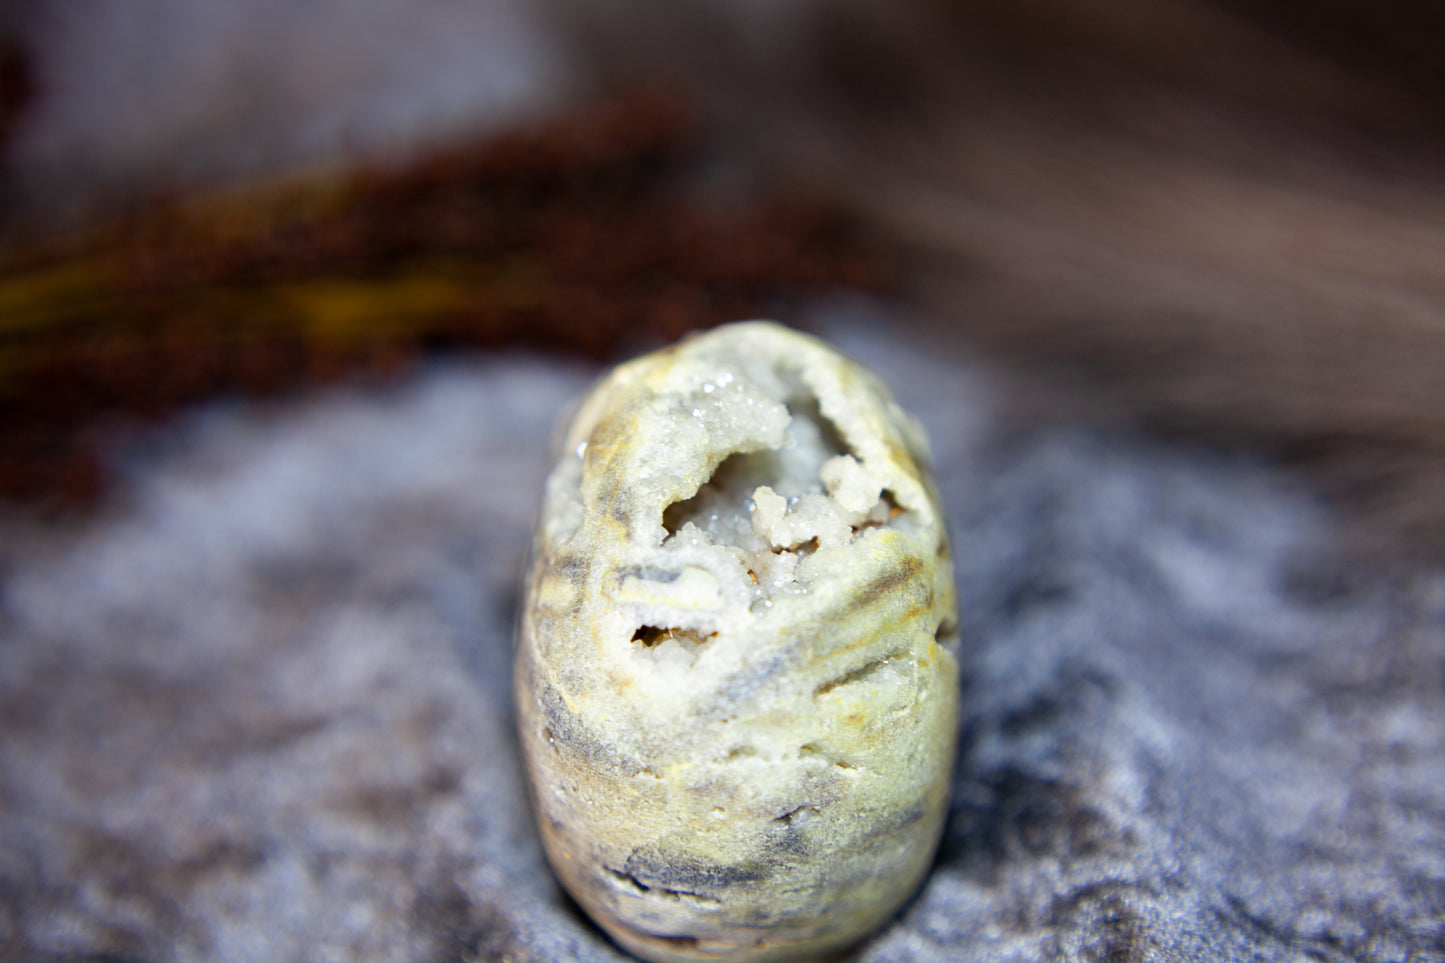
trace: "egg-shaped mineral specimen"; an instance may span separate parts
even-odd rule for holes
[[[516,681],[519,727],[540,831],[552,866],[574,898],[622,946],[647,960],[803,960],[848,945],[882,922],[917,888],[931,860],[944,818],[957,712],[957,666],[947,641],[957,616],[949,548],[922,431],[875,376],[816,339],[762,321],[727,326],[618,367],[587,396],[566,433],[562,457],[548,481],[518,638]]]

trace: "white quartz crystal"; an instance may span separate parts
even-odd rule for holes
[[[922,431],[872,374],[817,340],[765,321],[728,325],[617,368],[587,396],[566,432],[562,458],[549,479],[519,630],[516,675],[519,728],[541,835],[553,867],[572,895],[620,945],[648,960],[802,960],[852,944],[888,917],[919,884],[931,860],[944,818],[957,715],[957,666],[949,646],[957,609],[949,547]]]

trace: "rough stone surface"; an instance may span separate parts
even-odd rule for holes
[[[22,960],[405,960],[620,961],[625,957],[566,900],[546,867],[527,806],[510,714],[512,620],[552,423],[588,373],[512,358],[432,370],[391,391],[332,393],[277,408],[210,408],[170,434],[167,446],[134,463],[133,496],[107,516],[67,532],[6,520],[0,544],[0,958]],[[1000,427],[978,373],[855,327],[834,338],[881,373],[928,428],[952,526],[960,597],[961,723],[951,811],[936,865],[918,896],[851,958],[872,963],[988,960],[1441,961],[1445,945],[1445,573],[1353,573],[1330,554],[1325,519],[1282,478],[1254,465],[1125,437]]]
[[[551,863],[573,896],[621,945],[650,960],[797,960],[845,947],[884,921],[917,887],[932,860],[945,814],[957,723],[956,604],[952,562],[923,433],[872,374],[816,339],[763,321],[728,325],[622,365],[592,390],[568,428],[548,484],[518,636],[516,683],[519,729],[541,832]]]

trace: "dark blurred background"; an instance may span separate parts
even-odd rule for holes
[[[1365,550],[1439,551],[1445,522],[1445,69],[1438,55],[1445,15],[1435,3],[1042,0],[1036,3],[670,2],[268,2],[153,0],[76,5],[22,0],[0,18],[0,496],[30,502],[87,503],[106,489],[96,425],[145,422],[216,392],[267,394],[334,377],[384,377],[435,351],[520,344],[607,360],[722,320],[768,314],[798,323],[798,305],[833,291],[862,291],[888,300],[898,319],[949,352],[984,354],[1018,377],[1013,401],[1031,417],[1097,420],[1281,459],[1342,506]]]

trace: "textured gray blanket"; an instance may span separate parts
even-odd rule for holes
[[[623,958],[562,896],[540,856],[513,745],[509,684],[512,612],[554,418],[593,373],[523,356],[439,364],[393,388],[335,390],[278,406],[212,406],[170,431],[163,450],[136,458],[123,506],[67,532],[9,520],[0,535],[0,958],[22,960],[618,960]],[[855,953],[858,961],[1011,960],[1445,960],[1445,574],[1354,573],[1331,554],[1327,517],[1266,468],[1130,438],[1004,426],[981,374],[856,325],[830,331],[849,352],[878,368],[929,427],[956,538],[963,618],[964,714],[951,820],[933,876],[901,915]]]

